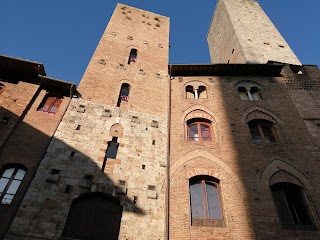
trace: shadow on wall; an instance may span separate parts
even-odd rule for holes
[[[38,163],[31,162],[32,152],[37,152],[37,146],[44,141],[49,142],[51,138],[24,122],[19,122],[19,130],[23,132],[18,142],[10,143],[10,138],[14,133],[9,136],[7,142],[1,147],[0,172],[0,188],[1,192],[0,197],[1,232],[4,236],[8,230],[7,239],[16,238],[27,235],[34,237],[42,237],[47,238],[62,237],[83,238],[90,237],[94,239],[112,235],[116,240],[119,233],[122,211],[128,211],[142,216],[146,213],[137,202],[137,197],[127,195],[126,181],[114,182],[108,175],[103,172],[97,162],[84,154],[75,147],[70,146],[60,139],[53,138],[47,151],[40,148],[38,154],[42,154],[44,157],[38,168]],[[15,158],[3,159],[3,152],[13,151]],[[20,174],[19,169],[25,170],[25,174]],[[118,160],[108,159],[107,164],[112,161]],[[13,114],[7,111],[7,115]]]

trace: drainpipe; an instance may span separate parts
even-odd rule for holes
[[[170,192],[169,194],[170,188],[170,142],[171,136],[170,132],[171,120],[171,70],[172,66],[170,64],[169,69],[169,84],[168,88],[169,92],[168,96],[169,100],[168,107],[168,115],[167,113],[168,119],[168,140],[167,163],[167,207],[166,205],[167,215],[166,217],[167,223],[166,229],[167,233],[167,240],[169,240],[169,211],[170,203],[169,205],[170,197]]]

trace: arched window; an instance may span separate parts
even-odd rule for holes
[[[193,88],[194,87],[189,85],[187,86],[186,87],[186,98],[189,99],[195,99],[195,94]]]
[[[237,89],[239,93],[241,101],[242,100],[261,100],[263,99],[262,94],[262,88],[256,84],[251,82],[239,82],[241,83],[237,84]]]
[[[186,98],[189,99],[203,99],[207,98],[207,92],[206,87],[202,85],[198,86],[199,83],[195,83],[192,85],[187,85],[185,90],[186,92]]]
[[[130,52],[128,62],[129,65],[131,62],[136,62],[137,60],[137,49],[131,49]]]
[[[261,119],[256,119],[258,120],[252,120],[248,122],[248,124],[253,142],[253,143],[258,144],[263,144],[276,143],[276,132],[274,128],[273,123],[269,121]]]
[[[193,223],[197,221],[197,219],[208,219],[217,220],[221,223],[215,225],[221,225],[222,223],[223,215],[222,211],[219,184],[219,180],[215,178],[208,176],[195,176],[189,180],[190,195],[191,215],[192,221]]]
[[[303,195],[303,188],[295,184],[291,183],[284,182],[280,182],[275,184],[271,186],[272,195],[279,215],[280,221],[284,228],[295,228],[301,226],[313,226],[307,210]]]
[[[68,216],[64,229],[62,236],[67,238],[76,239],[93,239],[97,240],[104,239],[108,239],[113,240],[118,238],[122,214],[122,207],[117,199],[113,197],[106,194],[98,193],[90,193],[73,200]]]
[[[120,107],[121,103],[124,102],[128,102],[129,99],[130,85],[126,83],[123,83],[121,86],[121,87],[118,99],[117,106],[118,107]]]
[[[189,141],[211,141],[212,137],[212,134],[211,121],[210,121],[206,119],[199,118],[195,118],[187,121],[187,136]]]
[[[3,173],[0,180],[0,194],[1,204],[10,204],[12,201],[26,173],[27,172],[23,169],[18,167],[9,167],[11,168],[6,168]]]
[[[207,94],[206,87],[204,86],[199,86],[197,92],[198,90],[198,93],[199,99],[203,99],[207,98]]]

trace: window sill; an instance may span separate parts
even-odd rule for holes
[[[191,224],[192,226],[201,227],[215,227],[224,228],[226,227],[223,219],[193,219],[191,220]]]

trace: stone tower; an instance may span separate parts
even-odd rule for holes
[[[166,207],[169,98],[168,65],[169,18],[120,4],[118,4],[81,81],[78,91],[79,97],[73,99],[56,133],[20,208],[19,213],[9,230],[8,239],[17,239],[27,233],[31,240],[40,237],[47,239],[55,239],[60,237],[82,239],[164,239],[166,235]]]
[[[207,37],[210,53],[212,63],[266,63],[269,61],[274,61],[299,65],[302,65],[295,54],[268,17],[264,12],[256,0],[219,0],[213,17]]]

